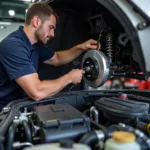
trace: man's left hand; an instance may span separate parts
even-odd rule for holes
[[[93,50],[98,49],[98,51],[101,47],[100,43],[93,39],[89,39],[91,40],[85,41],[85,42],[80,44],[80,48],[84,51],[89,51],[87,50],[95,49]]]

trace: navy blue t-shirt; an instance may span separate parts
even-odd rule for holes
[[[0,109],[10,102],[11,101],[22,98],[27,97],[27,96],[21,87],[16,83],[15,79],[19,78],[19,77],[37,72],[38,65],[38,61],[42,62],[51,58],[54,54],[54,52],[44,45],[39,43],[32,45],[23,30],[23,27],[19,27],[19,29],[15,31],[6,37],[0,44]]]

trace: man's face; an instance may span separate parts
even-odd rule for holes
[[[35,33],[36,39],[37,37],[38,42],[43,42],[41,43],[46,44],[48,41],[49,39],[50,41],[51,37],[54,37],[54,31],[56,27],[56,17],[53,15],[52,15],[45,21],[43,22],[45,23],[42,23]]]

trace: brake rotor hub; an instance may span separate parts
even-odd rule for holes
[[[84,76],[87,80],[92,81],[96,80],[98,76],[98,72],[99,68],[97,61],[96,62],[95,58],[89,58],[85,59],[83,66],[84,69],[85,67],[85,75]]]
[[[109,76],[109,63],[107,58],[103,53],[103,52],[96,50],[92,50],[87,52],[86,53],[83,58],[82,61],[81,66],[85,71],[84,77],[83,77],[86,84],[89,86],[96,88],[102,85],[108,80]]]

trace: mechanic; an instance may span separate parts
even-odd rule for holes
[[[28,96],[34,100],[38,101],[44,98],[54,95],[60,91],[66,86],[71,83],[76,84],[81,82],[83,74],[84,74],[84,70],[80,69],[73,69],[68,73],[54,80],[48,80],[40,81],[37,71],[38,65],[38,60],[48,64],[56,66],[66,64],[70,62],[80,55],[82,52],[93,49],[96,49],[97,44],[96,40],[91,39],[75,46],[68,50],[55,52],[51,50],[44,45],[54,36],[54,31],[56,27],[57,15],[54,11],[48,4],[40,2],[41,3],[34,3],[29,7],[26,15],[24,27],[19,27],[19,29],[13,32],[6,37],[0,44],[0,108],[1,108],[8,104],[10,101],[23,98]],[[100,48],[100,44],[98,44],[98,48]]]

